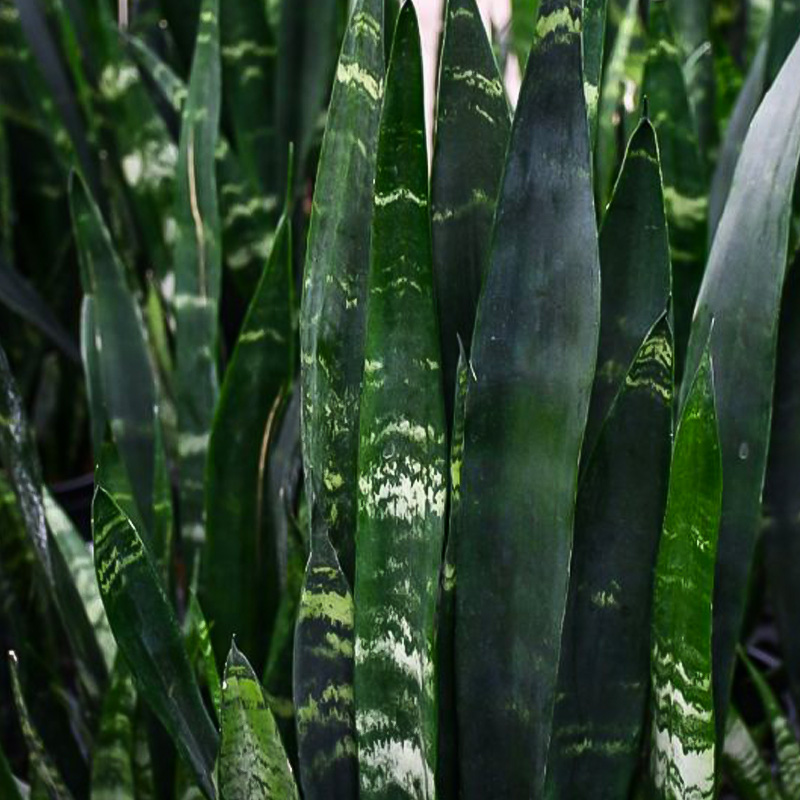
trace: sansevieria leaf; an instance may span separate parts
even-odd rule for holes
[[[92,519],[96,568],[101,592],[111,626],[121,653],[130,667],[141,693],[172,737],[180,754],[193,771],[198,784],[208,798],[215,798],[213,774],[217,750],[218,736],[205,708],[184,646],[173,610],[159,580],[155,564],[130,520],[103,487],[99,486],[95,492],[92,509]]]
[[[264,460],[272,437],[276,435],[279,406],[294,369],[291,222],[285,215],[279,224],[273,248],[255,292],[226,371],[214,419],[208,451],[206,497],[207,534],[202,569],[202,594],[204,605],[214,623],[210,633],[218,660],[222,660],[234,633],[256,664],[263,663],[268,643],[267,634],[277,606],[279,571],[265,533]]]
[[[221,730],[221,744],[219,766],[220,794],[221,800],[297,800],[298,794],[291,768],[282,743],[275,720],[265,698],[263,689],[249,663],[233,643],[228,656],[222,689]]]
[[[400,11],[388,71],[378,148],[370,264],[363,390],[361,394],[355,600],[355,698],[361,800],[392,797],[426,799],[435,797],[436,720],[436,689],[434,669],[434,626],[446,507],[446,434],[440,348],[433,283],[421,47],[414,3],[406,3]]]
[[[735,656],[747,594],[748,579],[761,516],[761,501],[770,431],[780,302],[787,263],[791,205],[800,150],[800,50],[797,44],[750,126],[726,207],[717,231],[699,297],[688,351],[686,375],[694,373],[709,335],[714,368],[725,484],[714,597],[714,674],[718,737],[721,742]]]
[[[603,69],[606,28],[606,21],[608,0],[584,0],[583,15],[583,63],[584,87],[592,148],[596,140],[598,125],[598,110]]]
[[[737,710],[732,705],[728,711],[725,740],[721,760],[722,770],[734,789],[743,800],[782,800],[771,773],[770,767],[763,758],[756,743]]]
[[[645,724],[650,657],[650,630],[654,569],[662,525],[672,441],[673,357],[672,337],[666,310],[669,294],[665,294],[663,315],[644,339],[609,414],[587,464],[578,495],[569,600],[564,625],[553,738],[548,763],[547,798],[619,798],[629,796],[635,781]]]
[[[630,366],[645,337],[668,306],[671,283],[669,243],[661,180],[659,153],[655,130],[649,120],[644,118],[631,139],[615,190],[603,220],[599,239],[602,282],[601,303],[601,322],[596,371],[583,450],[584,465],[590,457],[615,398],[623,387]]]
[[[447,418],[451,421],[459,349],[458,338],[467,343],[471,342],[475,314],[487,260],[497,195],[509,136],[510,118],[504,86],[475,0],[448,0],[437,102],[437,124],[431,183],[432,233]]]
[[[99,729],[94,746],[92,763],[91,800],[134,800],[135,792],[133,772],[134,732],[136,703],[137,697],[134,682],[124,661],[119,658],[112,673],[110,685],[104,700]]]
[[[221,713],[221,682],[211,643],[208,624],[195,592],[191,592],[187,610],[183,622],[184,643],[190,660],[194,665],[197,673],[201,678],[211,698],[213,709],[218,721]]]
[[[218,305],[221,287],[221,245],[215,162],[220,112],[221,90],[218,11],[220,0],[203,0],[187,99],[183,111],[176,185],[176,240],[174,254],[176,285],[175,295],[177,392],[181,511],[181,532],[191,569],[204,537],[204,482],[207,450],[218,392],[217,360],[218,328]]]
[[[477,315],[471,355],[473,374],[467,392],[459,542],[456,555],[456,651],[461,791],[463,798],[542,797],[555,698],[561,634],[568,589],[578,466],[596,359],[600,309],[599,258],[591,178],[591,161],[581,61],[580,1],[544,1],[518,104],[497,212],[491,256]]]
[[[650,755],[654,796],[660,800],[691,797],[703,800],[715,797],[715,711],[713,702],[711,645],[714,568],[722,500],[722,465],[715,407],[715,394],[711,360],[706,350],[689,388],[677,428],[671,467],[666,511],[656,567],[653,606],[651,671],[652,679]]]
[[[302,440],[305,481],[313,529],[322,526],[339,554],[341,565],[351,585],[354,573],[358,431],[358,405],[362,382],[369,249],[376,148],[385,74],[384,51],[383,0],[356,0],[347,29],[333,87],[317,177],[308,240],[301,317]]]
[[[695,302],[705,264],[707,201],[703,162],[700,154],[694,120],[682,68],[680,51],[675,42],[666,0],[653,0],[650,8],[649,31],[649,49],[641,95],[647,98],[658,137],[672,259],[674,317],[678,378],[681,374]]]
[[[22,734],[28,750],[28,755],[30,762],[30,771],[34,782],[40,782],[46,793],[47,800],[72,800],[72,796],[57,768],[50,758],[40,737],[32,722],[22,690],[19,673],[19,666],[16,654],[10,651],[8,658],[12,692]]]

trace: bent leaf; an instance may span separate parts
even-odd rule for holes
[[[221,800],[297,800],[298,794],[290,765],[283,747],[275,720],[266,702],[263,690],[249,663],[233,643],[227,660],[222,688],[221,729],[221,744],[219,766]]]
[[[355,693],[360,791],[362,800],[388,797],[425,798],[433,796],[437,737],[434,662],[434,628],[438,578],[443,545],[446,498],[446,429],[430,232],[421,46],[414,3],[406,3],[400,11],[389,65],[378,147],[370,264],[364,383],[361,397],[358,466],[358,521],[356,547],[355,615]]]
[[[336,74],[319,164],[308,238],[301,316],[302,441],[306,488],[313,529],[322,525],[339,555],[340,563],[351,585],[354,576],[358,434],[358,408],[364,363],[365,309],[376,146],[384,82],[384,0],[358,0],[354,5]]]
[[[688,797],[712,800],[715,786],[715,731],[711,657],[714,568],[722,498],[722,471],[711,360],[706,351],[689,389],[676,432],[665,517],[655,573],[652,632],[651,765],[655,797],[665,800]]]
[[[204,707],[172,608],[164,592],[151,557],[130,520],[102,486],[97,487],[93,501],[92,520],[97,575],[108,618],[120,650],[131,669],[141,692],[173,739],[180,754],[193,771],[198,784],[208,798],[215,798],[213,774],[218,742],[218,735]]]
[[[561,634],[568,589],[578,465],[596,359],[600,309],[599,258],[591,178],[591,160],[581,64],[580,1],[549,0],[543,3],[515,118],[495,225],[492,253],[477,316],[471,356],[474,374],[467,391],[459,544],[457,551],[456,650],[461,790],[464,799],[542,796],[556,689]]]
[[[698,299],[688,353],[686,374],[692,374],[709,339],[714,366],[725,484],[714,597],[714,671],[718,740],[722,739],[735,655],[748,589],[748,581],[761,514],[761,501],[770,431],[780,302],[787,262],[791,208],[800,148],[800,58],[799,42],[752,121],[738,165],[730,196],[717,232]]]

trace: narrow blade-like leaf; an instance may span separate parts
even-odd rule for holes
[[[446,502],[446,432],[439,335],[436,314],[429,211],[422,58],[417,18],[413,3],[406,3],[400,11],[388,71],[378,147],[370,264],[364,386],[361,394],[355,600],[355,694],[361,800],[390,797],[425,798],[433,796],[437,738],[434,663],[434,626]]]
[[[218,330],[218,308],[221,286],[221,244],[215,161],[219,125],[221,90],[218,14],[219,0],[203,0],[187,99],[183,111],[177,175],[175,266],[176,353],[181,513],[181,533],[191,569],[204,539],[204,477],[209,438],[218,393],[217,360]]]
[[[584,0],[583,19],[583,65],[584,87],[592,148],[596,142],[598,126],[598,110],[603,71],[605,38],[606,34],[606,21],[608,0]]]
[[[432,232],[447,419],[452,420],[454,388],[459,351],[458,341],[471,342],[475,315],[489,249],[491,230],[510,128],[509,110],[503,83],[475,0],[448,0],[437,102],[437,123],[431,182]]]
[[[611,800],[629,796],[639,767],[648,691],[653,574],[663,518],[670,461],[674,376],[672,337],[666,312],[643,341],[603,427],[580,486],[577,505],[569,600],[564,625],[553,738],[548,763],[547,798]]]
[[[341,564],[351,585],[354,573],[358,431],[358,406],[363,370],[365,311],[376,146],[384,82],[383,0],[358,0],[353,9],[336,73],[318,171],[308,239],[301,317],[302,440],[306,490],[311,511],[311,527],[323,526],[339,555]]]
[[[513,126],[507,164],[496,217],[491,258],[477,316],[471,356],[474,374],[467,392],[461,514],[457,554],[456,649],[461,790],[464,799],[542,796],[555,697],[562,623],[567,599],[578,465],[596,359],[600,307],[598,243],[591,180],[591,161],[581,62],[580,1],[549,0],[543,4]]]
[[[277,409],[295,367],[292,288],[292,251],[290,219],[285,215],[279,225],[273,249],[249,308],[226,372],[214,420],[208,451],[206,493],[206,543],[204,547],[202,593],[205,607],[213,621],[212,640],[219,662],[223,657],[234,633],[256,664],[262,664],[266,653],[268,631],[276,606],[275,593],[271,605],[268,586],[278,584],[278,565],[268,562],[271,551],[264,544],[263,462],[275,429]]]
[[[651,705],[652,727],[650,758],[655,796],[661,800],[690,797],[705,800],[715,797],[715,732],[711,653],[714,568],[722,498],[722,465],[716,415],[714,384],[711,362],[707,350],[691,383],[677,429],[671,467],[667,504],[655,575],[652,633],[652,694]]]
[[[96,488],[92,509],[96,567],[101,593],[111,627],[121,652],[130,666],[141,692],[173,739],[181,755],[193,771],[198,784],[208,798],[215,797],[213,774],[218,742],[218,735],[204,707],[173,611],[161,585],[155,566],[139,535],[126,515],[103,487]]]
[[[770,24],[766,71],[767,86],[773,83],[800,36],[800,0],[774,0]]]
[[[298,794],[291,768],[281,741],[275,720],[267,704],[262,687],[246,658],[239,652],[234,642],[226,663],[222,695],[221,728],[221,744],[219,766],[221,800],[297,800]]]
[[[714,672],[718,738],[722,741],[736,648],[748,590],[748,579],[761,516],[761,501],[769,440],[780,302],[786,269],[792,198],[800,150],[800,53],[799,42],[753,120],[738,165],[731,194],[717,232],[697,304],[687,358],[687,375],[695,370],[708,337],[714,363],[725,484],[714,599]]]
[[[728,711],[724,747],[721,757],[722,770],[736,792],[744,800],[783,800],[774,782],[769,765],[763,758],[750,732],[735,707],[731,706]]]

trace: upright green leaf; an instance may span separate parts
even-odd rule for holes
[[[464,799],[542,796],[555,697],[562,623],[567,600],[578,465],[596,359],[600,307],[598,243],[591,180],[591,159],[581,63],[580,1],[548,0],[543,4],[516,114],[496,218],[491,259],[478,310],[471,355],[474,374],[467,391],[461,511],[457,554],[456,649],[461,790]]]
[[[671,447],[673,376],[672,336],[666,311],[643,341],[603,427],[598,443],[591,455],[578,493],[570,594],[565,618],[553,736],[548,763],[547,798],[619,798],[629,796],[639,767],[649,682],[650,634],[653,575],[664,512]]]
[[[19,667],[16,655],[12,650],[9,654],[9,663],[12,693],[14,702],[19,719],[20,727],[27,747],[30,764],[30,771],[34,779],[40,781],[46,791],[48,800],[72,800],[72,796],[57,768],[48,754],[39,734],[33,725],[22,690],[19,673]]]
[[[355,598],[355,696],[361,798],[433,798],[437,737],[434,631],[438,579],[443,546],[446,497],[446,431],[439,336],[434,298],[421,47],[414,3],[406,3],[399,14],[388,72],[378,147],[372,232],[363,391],[361,396]]]
[[[50,493],[45,490],[43,499],[47,524],[69,570],[82,601],[104,659],[107,668],[110,674],[115,661],[117,649],[101,599],[91,554],[85,542],[69,518]]]
[[[722,770],[742,800],[781,800],[781,796],[774,782],[769,766],[763,758],[749,730],[736,709],[732,705],[728,711],[724,746],[721,756]]]
[[[715,238],[698,300],[688,353],[686,374],[693,373],[708,337],[714,362],[725,485],[714,598],[714,655],[715,705],[720,742],[723,734],[735,653],[747,597],[748,579],[761,516],[761,501],[769,439],[780,301],[786,269],[792,198],[800,153],[800,83],[795,79],[800,69],[800,47],[798,43],[752,122],[740,157],[730,196]]]
[[[222,0],[220,7],[222,74],[222,90],[235,148],[244,172],[262,196],[273,195],[278,184],[276,174],[275,109],[275,65],[277,52],[272,31],[268,23],[265,3],[254,3],[243,0]],[[275,214],[279,211],[277,198],[273,197]]]
[[[190,661],[195,665],[196,671],[203,679],[210,696],[215,713],[218,721],[221,714],[221,683],[211,643],[209,627],[195,592],[191,592],[187,609],[183,624],[184,641]]]
[[[458,336],[466,343],[471,341],[475,315],[487,260],[496,201],[508,140],[510,121],[505,89],[475,0],[448,0],[437,101],[437,123],[431,182],[432,234],[447,419],[451,420],[458,354]]]
[[[295,631],[293,688],[296,719],[300,779],[306,800],[326,800],[332,798],[355,800],[358,790],[354,696],[353,692],[354,650],[354,611],[352,594],[337,557],[324,529],[317,529],[303,583]]]
[[[214,622],[211,634],[217,658],[221,661],[234,633],[257,664],[264,662],[269,626],[277,604],[277,592],[273,590],[271,604],[269,586],[277,586],[280,574],[264,529],[265,512],[263,490],[265,461],[279,404],[295,369],[292,288],[292,248],[290,218],[284,215],[278,229],[273,249],[245,318],[237,343],[226,371],[210,437],[206,474],[206,516],[207,534],[203,560],[202,594],[205,607]]]
[[[671,267],[668,235],[661,179],[659,152],[655,130],[649,120],[643,119],[630,141],[614,194],[603,220],[599,240],[602,281],[601,304],[601,322],[596,371],[583,450],[583,463],[587,462],[613,403],[624,384],[630,366],[642,341],[668,306],[671,286]]]
[[[598,111],[604,59],[604,48],[606,32],[606,20],[608,0],[584,0],[583,17],[583,65],[584,87],[592,148],[596,142],[598,126]]]
[[[202,0],[199,25],[187,99],[183,111],[177,175],[175,266],[176,355],[181,513],[181,534],[190,564],[194,562],[205,536],[204,493],[205,464],[218,391],[217,364],[218,308],[221,286],[220,223],[214,158],[218,140],[221,88],[218,15],[219,0]]]
[[[777,77],[783,65],[800,37],[800,0],[774,0],[773,8],[770,22],[768,51],[767,55],[766,74],[767,86],[771,85]]]
[[[306,489],[314,531],[322,526],[339,554],[340,563],[351,585],[354,573],[358,431],[358,408],[364,363],[364,334],[373,182],[375,177],[375,154],[384,82],[383,0],[358,0],[354,7],[342,49],[330,103],[309,228],[301,317],[302,439]]]
[[[179,752],[193,771],[198,784],[208,798],[215,797],[213,774],[218,742],[218,736],[203,704],[172,608],[164,592],[151,557],[129,519],[103,487],[96,488],[92,511],[96,569],[101,592],[111,626],[121,652],[130,666],[142,694],[172,737]]]
[[[706,350],[689,389],[677,428],[670,475],[667,504],[655,575],[652,633],[651,766],[655,797],[665,800],[676,798],[714,798],[715,732],[711,653],[714,568],[722,499],[722,465],[715,407],[715,394],[711,360]]]
[[[221,741],[219,768],[221,800],[297,800],[298,794],[291,768],[281,741],[275,720],[266,701],[263,689],[249,663],[233,643],[226,663],[222,696]]]
[[[134,732],[136,701],[137,697],[134,682],[124,661],[120,659],[115,666],[108,691],[104,700],[99,729],[93,752],[92,765],[91,800],[135,800],[133,755],[134,749]]]
[[[461,496],[461,474],[464,452],[464,416],[466,396],[469,379],[469,364],[462,345],[458,365],[453,419],[450,443],[449,476],[449,522],[440,583],[436,638],[438,705],[437,791],[441,800],[455,800],[458,796],[458,731],[456,681],[455,642],[456,595],[457,586],[456,557],[459,540],[459,524]]]
[[[712,0],[669,0],[669,7],[675,27],[676,39],[681,51],[681,57],[688,95],[701,151],[706,155],[716,143],[718,134],[715,112],[716,89],[711,34],[713,7]],[[658,1],[653,0],[650,11]]]
[[[698,145],[693,115],[681,66],[681,57],[672,32],[666,0],[653,0],[650,10],[649,31],[650,45],[641,94],[648,99],[659,142],[672,261],[675,334],[678,378],[682,373],[682,366],[688,340],[694,306],[705,265],[707,202],[703,163]]]
[[[740,649],[740,654],[751,680],[755,687],[765,711],[771,730],[778,764],[780,781],[787,797],[796,797],[800,792],[800,745],[790,723],[784,714],[769,684],[745,653]]]
[[[94,402],[90,410],[94,435],[104,435],[106,424],[110,425],[131,483],[135,501],[142,514],[149,546],[157,547],[150,537],[153,529],[153,472],[155,460],[154,432],[156,409],[156,386],[140,310],[126,281],[125,269],[117,255],[100,213],[81,178],[74,173],[70,185],[70,203],[73,225],[81,262],[81,279],[85,295],[92,298],[92,330],[84,332],[95,352],[84,364],[87,382],[100,393],[99,397],[90,396]],[[95,439],[95,453],[98,458],[102,440]]]

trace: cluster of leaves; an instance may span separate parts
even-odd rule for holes
[[[12,652],[0,675],[0,794],[5,798],[443,798],[711,798],[731,788],[742,798],[790,798],[800,795],[800,747],[776,686],[800,695],[798,494],[800,375],[795,367],[800,217],[795,199],[800,149],[800,4],[795,0],[554,0],[514,2],[511,27],[492,46],[474,0],[445,2],[433,149],[429,159],[420,34],[414,5],[393,0],[143,1],[122,33],[107,0],[0,0],[0,300],[15,313],[0,320],[0,640]],[[90,544],[63,508],[71,495],[56,481],[86,468],[93,469]],[[518,102],[511,110],[498,64],[515,57],[525,71]],[[763,652],[766,609],[780,642],[773,655]]]

